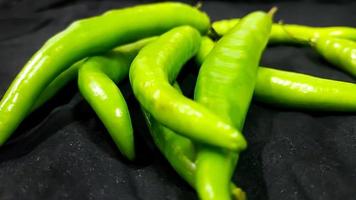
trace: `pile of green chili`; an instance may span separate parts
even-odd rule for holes
[[[99,117],[121,153],[130,160],[135,159],[134,135],[129,110],[118,86],[121,81],[128,77],[134,94],[139,102],[153,140],[155,144],[179,175],[195,189],[202,200],[246,199],[246,194],[231,181],[233,173],[238,161],[239,153],[248,147],[242,132],[247,112],[252,99],[280,107],[325,111],[352,112],[356,111],[356,84],[331,80],[259,66],[260,59],[268,43],[310,46],[329,62],[356,77],[356,35],[356,29],[351,27],[311,27],[300,25],[273,23],[273,18],[276,8],[272,8],[269,12],[258,11],[252,12],[240,19],[229,19],[211,23],[207,14],[192,6],[181,3],[169,2],[142,5],[109,11],[101,15],[76,21],[67,28],[51,38],[34,54],[14,80],[0,102],[0,145],[4,144],[26,116],[45,103],[70,81],[77,78],[79,91]],[[200,68],[194,92],[194,99],[187,98],[181,92],[176,79],[186,62],[193,57]]]

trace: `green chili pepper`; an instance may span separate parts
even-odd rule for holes
[[[135,96],[144,108],[146,110],[152,114],[152,116],[164,125],[175,131],[195,140],[226,148],[233,150],[237,150],[245,148],[246,144],[242,137],[241,133],[235,129],[223,120],[212,113],[204,107],[178,93],[171,85],[185,62],[195,54],[199,48],[201,37],[199,33],[194,29],[188,26],[175,28],[165,33],[156,40],[143,48],[134,60],[130,69],[130,80]],[[214,137],[215,133],[219,133],[220,137]]]
[[[187,138],[180,135],[167,128],[154,119],[150,113],[142,109],[148,126],[149,130],[154,142],[158,148],[167,159],[171,165],[179,175],[193,187],[194,187],[195,163],[195,148],[192,141]],[[181,92],[178,85],[174,83],[174,86],[180,94]]]
[[[316,38],[312,38],[310,41],[311,45],[315,48],[318,53],[322,55],[325,59],[337,67],[338,67],[356,77],[356,42],[338,38],[328,37],[320,37]]]
[[[195,56],[195,60],[198,65],[198,67],[201,67],[201,65],[204,61],[205,59],[214,47],[215,46],[215,42],[209,37],[207,36],[203,36],[202,38],[200,47],[198,51]]]
[[[254,92],[254,100],[270,104],[274,106],[281,107],[299,109],[303,109],[318,111],[356,112],[356,84],[352,83],[327,79],[317,77],[303,74],[264,67],[259,66],[258,74]],[[198,64],[201,64],[213,48],[215,44],[209,37],[203,37],[201,46],[196,56],[196,60]]]
[[[128,109],[124,98],[114,82],[122,78],[121,76],[127,73],[129,67],[129,63],[126,63],[127,59],[120,60],[116,63],[112,62],[112,58],[98,57],[93,57],[83,64],[83,66],[79,69],[78,78],[78,85],[82,95],[96,112],[115,142],[123,155],[132,160],[134,157],[134,149],[133,130]],[[121,56],[115,55],[111,55],[119,58]]]
[[[121,152],[124,155],[131,160],[135,157],[133,132],[129,112],[125,100],[117,86],[115,84],[127,76],[131,62],[140,49],[154,38],[150,38],[139,42],[132,45],[120,47],[109,53],[103,56],[91,57],[83,63],[79,70],[78,81],[78,85],[81,93],[97,114],[103,123]]]
[[[81,66],[86,59],[83,60],[78,62],[74,64],[69,68],[63,72],[58,76],[46,87],[38,98],[32,109],[32,110],[36,110],[37,109],[50,99],[60,90],[71,81],[77,78],[78,71]],[[116,53],[125,54],[125,57],[130,60],[130,64],[134,57],[143,46],[157,38],[158,37],[151,37],[149,38],[141,39],[141,40],[128,44],[120,46],[114,49],[113,52]],[[114,57],[113,60],[115,59]]]
[[[194,186],[195,162],[194,164],[195,156],[194,144],[188,139],[174,133],[174,132],[163,126],[158,122],[147,112],[145,112],[150,131],[157,146],[180,176],[187,181],[193,188]],[[76,77],[77,70],[82,67],[83,61],[81,63],[75,64],[55,79],[45,90],[41,95],[39,99],[36,103],[36,105],[40,105],[45,102],[55,94],[52,90],[58,91],[64,84],[62,83],[67,81],[72,80]],[[145,44],[157,38],[150,38],[141,40],[132,44],[126,45],[115,49],[111,54],[115,53],[124,58],[121,54],[128,54],[133,51],[132,55]],[[243,191],[239,188],[232,184],[231,188],[231,192],[235,199],[241,200],[245,199]],[[103,58],[105,63],[110,60],[109,66],[114,64],[116,59],[118,60],[117,56],[106,56]],[[125,68],[126,64],[122,64],[119,66],[115,66]],[[85,62],[90,62],[91,59],[98,60],[94,57]],[[179,89],[175,83],[176,88]],[[129,55],[124,57],[130,57]]]
[[[345,82],[325,79],[303,74],[261,67],[259,67],[258,76],[254,93],[254,98],[259,101],[281,107],[303,109],[323,111],[331,111],[354,112],[356,111],[356,84]]]
[[[149,38],[140,40],[131,44],[121,46],[103,55],[88,58],[73,65],[61,74],[55,79],[51,83],[40,96],[37,101],[33,110],[39,107],[49,99],[67,83],[75,78],[79,69],[79,78],[78,83],[81,93],[95,111],[105,126],[122,153],[124,155],[131,160],[134,158],[134,144],[132,130],[129,113],[125,101],[115,83],[119,82],[128,75],[129,67],[135,56],[141,48],[150,42],[156,39],[156,37]]]
[[[43,91],[37,99],[35,103],[32,108],[32,111],[36,110],[49,100],[59,91],[71,81],[75,79],[77,77],[79,69],[85,60],[85,59],[74,64],[69,68],[63,72],[59,75],[52,81],[50,83]]]
[[[169,129],[165,127],[156,120],[146,111],[142,108],[151,135],[155,144],[161,152],[178,174],[194,188],[195,186],[195,180],[196,166],[195,162],[196,152],[193,142],[187,138],[179,135]],[[231,182],[230,187],[230,192],[234,199],[239,200],[245,200],[246,198],[245,193]],[[178,92],[181,92],[179,87],[176,82],[174,85]]]
[[[195,181],[196,165],[194,161],[195,159],[195,148],[192,141],[180,135],[175,133],[171,130],[165,127],[152,117],[147,111],[143,111],[146,118],[146,121],[153,139],[156,145],[161,152],[178,174],[189,184],[194,188],[195,186]],[[237,187],[232,183],[230,186],[230,191],[233,199],[240,200],[245,200],[246,198],[244,191]]]
[[[121,46],[104,55],[87,58],[73,65],[68,69],[62,73],[55,79],[48,86],[42,93],[35,104],[34,109],[36,109],[48,100],[54,96],[56,92],[76,77],[79,69],[79,76],[78,85],[81,93],[98,115],[122,153],[124,155],[131,160],[134,158],[134,144],[129,113],[125,101],[115,83],[119,82],[128,75],[129,67],[135,56],[141,48],[150,42],[156,39],[156,37],[149,38],[140,40],[131,44]]]
[[[77,21],[60,33],[56,35],[46,42],[44,46],[35,54],[18,75],[5,94],[0,104],[0,145],[3,144],[20,123],[31,110],[37,98],[49,83],[69,66],[86,57],[95,54],[104,52],[111,49],[116,46],[135,41],[138,39],[154,35],[160,34],[174,27],[182,25],[190,25],[196,28],[203,33],[206,32],[209,26],[209,19],[207,15],[192,7],[181,3],[157,3],[155,4],[145,5],[111,11],[99,16]]]
[[[355,40],[356,42],[356,28],[348,27],[344,26],[326,27],[314,27],[301,25],[289,24],[273,24],[270,36],[269,43],[289,43],[302,44],[307,45],[310,38],[317,38],[324,35],[342,38],[346,39]],[[214,22],[212,25],[214,32],[221,36],[225,34],[241,20],[239,19],[229,19],[227,20],[222,20]],[[286,32],[286,30],[294,35],[299,36],[297,37],[301,39],[296,40],[296,39]]]
[[[245,17],[225,35],[220,39],[212,50],[206,57],[200,69],[195,90],[195,100],[205,106],[218,115],[233,124],[241,132],[253,93],[257,76],[258,65],[262,52],[267,44],[272,24],[272,15],[276,10],[274,7],[269,14],[262,12],[253,12]],[[199,196],[202,200],[209,199],[215,199],[219,200],[230,199],[229,187],[232,174],[238,159],[238,153],[229,151],[206,145],[201,145],[197,154],[197,162],[196,185]],[[215,138],[221,137],[217,132]],[[200,52],[198,56],[205,53]]]

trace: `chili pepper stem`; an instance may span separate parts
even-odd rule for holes
[[[268,12],[267,14],[273,19],[273,17],[278,10],[278,7],[277,6],[273,6]]]
[[[210,38],[215,39],[219,38],[219,34],[217,33],[213,27],[209,27],[211,28],[209,29],[207,34]]]
[[[200,10],[202,8],[203,2],[202,1],[198,1],[194,7]]]

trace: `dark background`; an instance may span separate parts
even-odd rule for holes
[[[141,113],[126,81],[119,86],[123,91],[129,105],[135,130],[138,159],[133,163],[126,160],[121,156],[103,126],[89,106],[78,93],[75,81],[66,87],[52,100],[25,120],[8,143],[0,148],[0,199],[124,199],[130,200],[197,199],[196,194],[173,170],[154,146],[145,126]],[[250,147],[242,154],[233,180],[246,191],[250,200],[263,199],[333,200],[338,199],[350,200],[356,198],[356,115],[352,113],[320,113],[281,109],[254,102],[249,111],[244,131]],[[76,1],[56,0],[52,1],[40,0],[0,0],[0,95],[3,95],[10,83],[28,59],[50,37],[64,28],[77,19],[99,14],[109,9],[124,7],[148,1]],[[285,22],[321,26],[343,25],[356,27],[356,3],[351,1],[261,1],[255,0],[248,4],[243,1],[204,1],[202,9],[207,12],[213,20],[242,16],[257,9],[269,10],[274,4],[280,8],[275,18]],[[270,46],[264,54],[261,65],[305,73],[322,77],[354,82],[353,78],[327,63],[308,47],[288,46]],[[194,83],[197,72],[190,62],[185,68],[179,78],[186,95],[191,96],[194,89]],[[195,5],[195,0],[187,2]]]

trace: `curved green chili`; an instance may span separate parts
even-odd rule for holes
[[[187,138],[179,135],[169,129],[165,127],[156,120],[146,111],[142,108],[149,130],[154,142],[160,151],[179,175],[186,181],[195,189],[195,180],[196,166],[195,162],[196,156],[196,151],[193,142]],[[246,198],[244,191],[237,187],[231,182],[230,187],[231,196],[233,196],[233,199],[240,200],[245,200]],[[179,86],[175,82],[174,86],[177,90],[177,91],[181,92]]]
[[[119,80],[123,78],[123,75],[127,74],[130,64],[126,58],[120,59],[121,55],[114,55],[114,54],[107,57],[93,57],[83,64],[83,66],[79,69],[78,78],[78,83],[79,89],[82,95],[94,110],[107,129],[117,146],[123,155],[132,160],[135,156],[134,149],[134,145],[133,130],[128,109],[124,98],[115,83]]]
[[[171,85],[185,62],[195,54],[199,48],[201,37],[199,33],[194,29],[188,26],[178,27],[164,34],[156,40],[143,48],[133,62],[130,69],[130,79],[134,94],[143,107],[153,115],[158,120],[163,124],[171,129],[188,137],[206,143],[234,150],[243,149],[246,145],[245,141],[241,139],[241,134],[235,129],[204,107],[178,93]],[[219,133],[220,137],[214,138],[215,133]]]
[[[159,123],[150,113],[143,109],[142,109],[151,135],[155,144],[178,174],[194,188],[194,182],[195,172],[196,168],[194,163],[196,154],[195,149],[193,142],[189,139],[178,134],[177,134],[168,128]],[[176,90],[181,93],[180,89],[178,84],[173,84]]]
[[[48,85],[39,96],[36,101],[32,108],[32,111],[36,110],[44,104],[55,95],[59,91],[71,81],[75,79],[77,77],[79,68],[80,68],[85,60],[82,60],[74,64],[69,68],[63,72],[59,75],[52,81]]]
[[[195,175],[196,171],[195,156],[195,148],[192,141],[180,135],[175,133],[171,130],[165,127],[152,117],[147,111],[143,111],[150,133],[156,145],[160,151],[179,175],[190,185],[195,189]],[[231,194],[235,200],[245,200],[246,198],[244,191],[237,187],[233,184],[231,184],[230,189]]]
[[[62,73],[47,86],[47,87],[40,95],[33,108],[35,110],[49,99],[53,97],[60,89],[77,76],[79,69],[79,74],[78,85],[81,93],[98,115],[123,155],[132,160],[134,157],[134,148],[131,124],[127,106],[119,90],[115,84],[125,78],[128,74],[130,64],[141,48],[150,42],[156,39],[156,37],[151,37],[129,44],[118,47],[111,51],[105,54],[88,58],[76,63]]]
[[[319,37],[317,38],[313,38],[310,40],[311,44],[317,52],[321,55],[328,61],[337,67],[338,67],[356,77],[356,42],[338,38],[328,37]]]
[[[343,26],[327,27],[314,27],[301,25],[291,24],[273,24],[272,27],[270,36],[269,43],[289,43],[304,44],[308,44],[309,38],[317,38],[324,35],[341,38],[348,39],[356,41],[356,28]],[[212,23],[212,27],[215,33],[221,36],[225,34],[241,20],[239,19],[229,19],[217,21]],[[298,36],[298,41],[287,32],[293,33],[291,34]]]
[[[109,50],[116,46],[134,41],[138,39],[154,35],[160,34],[174,27],[182,25],[191,25],[203,33],[206,32],[209,26],[209,17],[195,8],[181,3],[156,3],[111,11],[99,16],[77,21],[64,30],[47,41],[44,45],[30,60],[14,80],[5,94],[0,104],[0,145],[3,144],[20,123],[31,110],[37,98],[50,82],[63,71],[74,63],[86,57]]]
[[[115,84],[127,76],[131,62],[140,49],[149,42],[153,39],[147,39],[132,45],[120,47],[102,56],[91,57],[85,61],[79,69],[78,78],[78,85],[81,93],[97,114],[110,134],[121,153],[131,160],[135,157],[133,132],[129,112],[125,100],[117,86]]]
[[[257,76],[258,65],[260,58],[268,40],[272,24],[272,16],[275,11],[273,8],[269,14],[262,12],[254,12],[244,17],[236,26],[220,39],[212,50],[206,57],[199,72],[195,90],[195,100],[208,108],[212,111],[232,124],[241,132],[253,93]],[[197,154],[197,162],[196,185],[199,196],[202,200],[213,199],[222,200],[230,198],[229,186],[234,169],[238,159],[238,153],[229,151],[206,145],[201,145]],[[198,60],[201,55],[207,53],[204,51],[198,54]],[[207,40],[205,45],[212,45]],[[217,132],[215,138],[221,137]]]
[[[356,84],[352,83],[321,78],[309,75],[264,67],[258,67],[258,73],[254,93],[254,100],[280,107],[299,109],[304,109],[318,111],[356,112]],[[210,38],[204,37],[200,48],[196,56],[196,60],[198,64],[201,64],[213,48],[215,44]]]
[[[282,107],[291,108],[325,111],[331,111],[354,112],[356,111],[356,84],[346,82],[331,80],[298,73],[279,70],[262,67],[259,67],[258,76],[254,93],[254,98],[258,101],[271,104]]]
[[[71,81],[75,79],[76,79],[78,72],[79,69],[82,65],[85,60],[85,59],[74,64],[55,78],[43,91],[37,99],[37,100],[32,109],[32,110],[36,110],[37,109],[50,99],[60,90]],[[149,38],[141,39],[141,40],[128,44],[120,46],[111,51],[115,53],[125,54],[125,57],[132,61],[135,55],[137,55],[139,48],[140,50],[143,46],[157,38],[158,37],[151,37]]]

